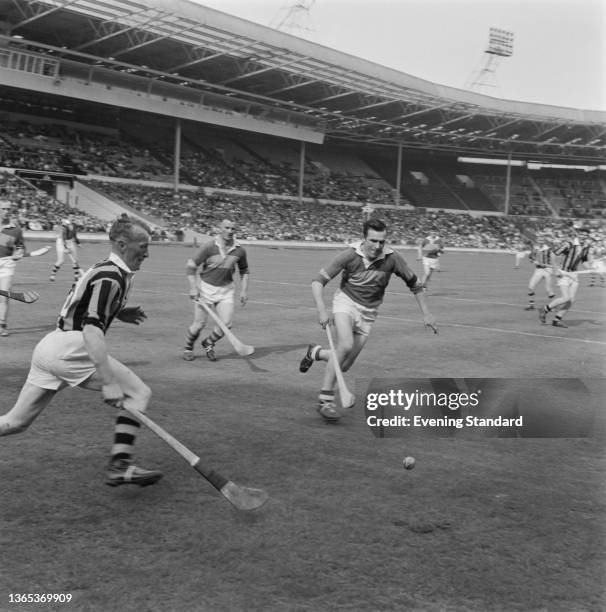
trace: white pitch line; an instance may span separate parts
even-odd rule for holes
[[[476,329],[485,331],[517,335],[550,339],[554,339],[606,346],[606,342],[554,335],[542,334],[534,332],[527,332],[516,330],[510,330],[501,328],[481,326],[468,324],[446,323],[440,323],[438,327],[452,327],[472,329]],[[303,309],[311,311],[315,311],[315,307],[309,307],[273,302],[258,301],[249,299],[247,302],[267,306],[274,306],[282,308],[288,308]],[[380,315],[380,319],[387,319],[419,324],[420,320],[416,318],[411,319],[386,315]],[[138,290],[142,293],[149,293],[167,295],[176,295],[165,291],[143,290]],[[189,294],[181,293],[183,297]]]
[[[509,334],[543,338],[564,340],[606,346],[606,342],[553,335],[542,334],[534,332],[527,332],[516,330],[510,330],[501,328],[480,326],[467,324],[445,323],[439,323],[437,327],[449,327],[468,328]],[[381,315],[381,318],[410,322],[418,322],[418,319],[409,319],[385,315]]]
[[[473,302],[485,305],[497,305],[514,307],[520,309],[523,305],[519,303],[510,303],[469,298],[459,298],[437,295],[438,298],[446,300],[469,302]],[[600,311],[590,311],[575,309],[571,309],[571,312],[586,314],[606,316],[606,312]],[[398,295],[406,295],[406,293],[389,291],[387,293]],[[427,293],[427,297],[431,300],[431,293]]]
[[[446,300],[474,302],[479,304],[507,306],[517,308],[521,308],[521,303],[510,303],[469,298],[459,298],[437,295],[442,299]],[[253,282],[258,283],[272,284],[284,286],[292,286],[304,288],[308,288],[308,284],[278,281],[263,280],[255,278]],[[569,312],[575,312],[583,314],[588,314],[602,316],[606,316],[606,312],[581,310],[577,309],[573,309]],[[183,274],[143,271],[138,274],[144,273],[149,274],[175,276],[183,276]],[[389,290],[385,294],[396,295],[407,295],[406,293]],[[426,295],[431,299],[431,292]]]

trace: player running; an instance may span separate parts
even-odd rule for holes
[[[331,279],[342,272],[340,287],[333,298],[332,311],[333,325],[336,331],[336,352],[343,373],[351,368],[367,340],[392,274],[399,276],[407,285],[415,297],[423,315],[424,324],[437,332],[433,315],[428,310],[423,293],[423,286],[403,258],[387,245],[387,226],[380,219],[370,219],[364,223],[363,231],[364,239],[341,252],[324,268],[312,282],[312,293],[318,312],[319,323],[324,329],[330,321],[323,297],[323,289]],[[318,412],[326,421],[337,421],[342,416],[335,404],[335,371],[330,360],[330,351],[318,345],[310,344],[299,368],[302,373],[308,372],[314,361],[327,361],[322,387],[319,396]]]
[[[53,267],[49,280],[55,281],[57,273],[64,262],[66,253],[72,261],[74,277],[76,283],[82,274],[79,264],[77,247],[81,244],[71,217],[63,220],[55,229],[57,234],[56,243],[57,260]]]
[[[551,325],[563,328],[568,328],[562,319],[572,306],[575,300],[579,284],[577,271],[584,267],[588,267],[592,260],[591,251],[591,241],[589,237],[590,229],[575,229],[575,235],[572,241],[564,243],[554,251],[554,255],[561,258],[559,262],[553,261],[553,272],[556,276],[561,295],[539,310],[539,318],[541,323],[545,325],[547,316],[552,310],[557,312]],[[582,243],[579,238],[582,232],[585,236]]]
[[[115,318],[127,323],[139,324],[147,318],[140,306],[126,306],[134,275],[148,255],[149,231],[140,220],[127,218],[115,221],[108,232],[112,250],[109,257],[91,267],[69,293],[58,318],[57,328],[45,336],[35,347],[28,377],[13,408],[0,418],[0,436],[21,433],[27,429],[58,392],[68,386],[101,391],[103,399],[119,408],[106,482],[110,486],[133,484],[144,486],[156,483],[162,476],[161,472],[143,469],[134,465],[132,458],[135,439],[140,425],[121,405],[145,412],[151,397],[151,390],[133,371],[108,354],[105,335]]]
[[[26,254],[26,250],[22,230],[15,215],[6,215],[2,221],[0,229],[0,289],[7,291],[11,288],[16,266],[16,261],[20,259]],[[9,298],[4,296],[0,296],[0,337],[6,337],[10,335],[7,329],[7,325],[9,305]]]
[[[432,230],[427,237],[422,240],[418,248],[418,255],[417,260],[421,260],[423,265],[423,276],[420,283],[426,288],[433,272],[439,269],[439,257],[444,252],[443,241],[436,232]]]
[[[606,274],[597,270],[593,270],[590,277],[589,287],[606,287]],[[606,255],[606,241],[603,240],[600,244],[594,246],[593,255],[594,259],[599,260],[603,260]],[[599,284],[597,283],[599,278]]]
[[[194,320],[188,329],[183,355],[184,360],[192,362],[194,345],[206,323],[208,312],[197,302],[202,299],[209,307],[214,308],[217,316],[231,329],[234,307],[234,273],[237,268],[240,275],[240,303],[244,307],[248,299],[249,270],[246,251],[235,237],[235,222],[225,218],[220,225],[220,231],[217,236],[203,243],[193,258],[188,260],[186,270],[190,288],[190,297],[194,302]],[[215,345],[224,335],[223,331],[216,325],[209,335],[201,341],[209,361],[216,361]],[[196,282],[196,274],[200,266],[199,280]]]
[[[555,296],[552,281],[553,257],[553,252],[543,239],[538,237],[540,242],[532,246],[529,256],[529,260],[534,263],[535,269],[529,281],[528,290],[528,304],[524,310],[535,310],[535,301],[534,299],[536,286],[542,281],[544,281],[548,299],[552,300]]]

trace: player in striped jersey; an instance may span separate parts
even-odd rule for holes
[[[594,270],[590,276],[590,280],[589,287],[600,287],[604,288],[606,285],[606,276],[604,273],[600,272]],[[593,255],[594,259],[603,260],[606,255],[606,241],[603,241],[594,246]],[[599,286],[598,284],[598,278],[599,280]]]
[[[128,323],[139,324],[145,320],[145,314],[139,306],[127,307],[126,303],[134,275],[148,255],[149,231],[138,219],[122,218],[114,222],[110,229],[111,253],[107,259],[96,264],[72,287],[61,310],[56,329],[41,340],[34,350],[28,377],[13,408],[0,418],[0,436],[19,433],[26,430],[57,393],[68,385],[101,392],[104,400],[119,408],[106,483],[111,486],[126,484],[148,485],[157,482],[162,476],[161,472],[142,469],[134,465],[132,459],[134,441],[140,425],[120,406],[127,405],[143,412],[147,408],[151,395],[150,389],[130,369],[108,354],[105,335],[115,318]]]
[[[528,290],[528,304],[524,310],[535,310],[535,305],[534,297],[535,295],[535,289],[541,280],[544,280],[546,291],[550,300],[555,297],[552,281],[553,253],[551,249],[544,241],[540,240],[537,244],[533,245],[529,257],[530,261],[534,263],[535,269],[529,281]]]
[[[74,224],[71,217],[63,220],[55,229],[57,233],[56,244],[57,260],[53,267],[49,280],[55,281],[57,273],[64,261],[66,253],[72,262],[74,277],[74,282],[77,282],[82,273],[79,265],[77,248],[80,244]]]
[[[190,297],[194,304],[194,320],[187,331],[183,360],[190,361],[194,359],[193,351],[194,345],[206,323],[207,313],[197,301],[204,300],[207,305],[214,309],[219,317],[230,329],[234,310],[234,273],[237,268],[240,275],[240,302],[243,307],[248,299],[249,270],[246,251],[235,237],[235,223],[227,218],[221,222],[219,235],[204,242],[193,257],[187,261],[186,272],[190,289]],[[225,335],[219,327],[215,326],[207,337],[201,341],[209,361],[216,361],[215,344]],[[196,281],[196,272],[200,268],[199,279]]]
[[[563,244],[554,251],[554,255],[561,258],[559,262],[553,264],[553,271],[557,278],[557,283],[562,294],[539,310],[540,323],[545,324],[547,316],[552,310],[557,312],[551,325],[564,328],[568,327],[562,320],[575,301],[579,283],[577,271],[584,267],[588,267],[592,260],[591,251],[591,242],[588,229],[576,230],[573,240]],[[584,234],[582,242],[579,237]]]
[[[17,261],[26,254],[22,230],[15,215],[7,215],[3,220],[0,229],[0,289],[7,291],[11,288]],[[8,336],[7,325],[9,302],[8,297],[0,296],[0,337],[4,337]]]

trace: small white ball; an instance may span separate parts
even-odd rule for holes
[[[408,456],[403,459],[403,465],[405,469],[410,470],[414,468],[416,463],[416,462],[415,458],[411,456]]]

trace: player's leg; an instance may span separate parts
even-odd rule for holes
[[[534,300],[536,286],[541,278],[540,269],[536,268],[531,277],[529,281],[528,288],[528,303],[524,310],[535,310],[535,298]]]
[[[0,436],[15,434],[25,431],[50,402],[56,393],[56,390],[44,389],[33,384],[27,381],[22,388],[16,403],[10,411],[0,417]]]
[[[7,291],[11,289],[13,274],[10,269],[11,265],[14,269],[14,262],[7,262],[0,264],[0,289]],[[5,296],[0,296],[0,337],[8,336],[7,325],[9,306],[9,298]]]
[[[356,360],[363,347],[368,339],[368,335],[354,333],[353,344],[352,349],[344,360],[341,366],[343,373],[349,370]]]
[[[572,306],[576,298],[576,294],[578,289],[578,280],[573,280],[567,288],[567,301],[563,304],[559,308],[557,313],[554,318],[552,325],[558,327],[568,327],[562,320],[563,318]]]
[[[327,420],[335,421],[339,419],[341,415],[337,409],[335,401],[335,393],[336,375],[330,351],[322,349],[320,357],[327,361],[324,374],[322,386],[318,396],[318,412]],[[335,331],[335,350],[339,364],[343,364],[347,360],[354,349],[354,328],[355,322],[352,314],[345,312],[335,312],[333,315],[333,328]]]
[[[227,327],[231,329],[234,309],[233,297],[227,297],[215,304],[215,311],[217,315]],[[214,326],[210,334],[202,341],[202,345],[206,352],[208,359],[212,361],[216,361],[216,357],[214,349],[217,342],[224,336],[224,332],[217,326]]]
[[[183,359],[187,361],[192,361],[194,358],[193,349],[194,351],[194,345],[206,323],[207,314],[203,307],[199,305],[197,301],[194,301],[193,305],[194,313],[194,318],[192,324],[188,327],[186,337],[183,355]]]
[[[82,274],[81,268],[80,268],[78,259],[77,248],[75,244],[72,245],[71,244],[67,253],[72,263],[74,278],[74,282],[78,281]]]
[[[65,250],[63,246],[59,241],[56,245],[57,258],[55,263],[52,269],[51,274],[49,278],[50,281],[54,281],[57,273],[61,267],[64,262],[65,256]]]
[[[146,470],[133,465],[134,444],[141,425],[126,409],[119,409],[116,421],[113,444],[108,469],[106,484],[113,486],[124,484],[137,484],[141,486],[153,484],[162,478],[162,473],[155,470]],[[151,396],[151,390],[132,370],[114,358],[109,355],[108,360],[116,381],[124,394],[123,405],[141,412],[146,412]],[[86,380],[79,385],[85,389],[97,391],[102,390],[103,382],[96,371]]]
[[[545,289],[547,293],[548,299],[551,300],[555,298],[555,292],[553,286],[553,276],[550,270],[544,268],[543,272],[543,276],[545,283]]]
[[[571,282],[568,277],[564,277],[558,281],[559,288],[560,286],[561,295],[547,304],[546,306],[539,311],[539,316],[541,323],[546,323],[546,315],[553,311],[557,311],[563,309],[567,310],[570,306],[570,297],[571,295],[570,290]]]
[[[431,276],[432,272],[432,268],[427,259],[428,258],[423,258],[422,263],[423,269],[423,273],[421,281],[422,286],[426,286]]]

